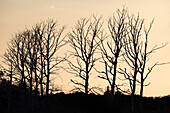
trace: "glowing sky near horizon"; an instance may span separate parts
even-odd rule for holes
[[[110,16],[119,8],[121,9],[124,6],[128,7],[129,12],[135,14],[136,16],[139,11],[140,16],[145,19],[146,25],[148,25],[150,21],[154,18],[155,20],[150,33],[150,38],[149,43],[151,48],[155,45],[160,45],[166,42],[170,42],[170,0],[0,0],[0,55],[3,55],[7,47],[7,43],[12,37],[16,32],[24,30],[27,26],[28,28],[34,25],[38,22],[48,19],[48,18],[57,19],[61,25],[67,25],[67,31],[74,26],[77,20],[82,17],[90,17],[92,14],[103,15],[103,19],[107,19]],[[146,82],[152,83],[147,87],[145,87],[144,92],[144,96],[157,96],[170,95],[170,65],[165,65],[161,66],[157,66],[152,72],[148,78]],[[155,53],[152,58],[151,63],[152,64],[155,62],[170,62],[170,43],[169,45]],[[63,90],[67,88],[69,80],[65,81],[63,77],[63,81],[59,83],[64,83]]]

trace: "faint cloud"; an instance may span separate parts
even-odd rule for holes
[[[54,5],[50,5],[50,8],[56,10],[68,10],[65,8],[58,7]]]
[[[55,6],[53,5],[50,6],[51,9],[55,9]]]

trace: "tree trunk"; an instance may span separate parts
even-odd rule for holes
[[[135,66],[134,78],[133,83],[133,87],[131,97],[131,109],[132,113],[136,112],[135,111],[135,100],[134,95],[135,97],[136,84],[137,70],[137,66]],[[137,62],[134,63],[137,65]]]
[[[134,103],[134,94],[131,94],[131,112],[134,113],[135,109],[134,111],[135,108]]]
[[[47,56],[47,77],[46,90],[46,95],[48,98],[49,90],[49,84],[50,70],[50,61],[49,56],[50,52],[49,47],[50,49],[50,41],[49,43],[50,39],[48,35],[46,50],[47,48],[47,53],[46,58]]]
[[[116,80],[116,76],[117,62],[117,57],[118,59],[117,55],[114,62],[114,70],[113,81],[111,87],[111,93],[113,97],[113,101],[114,101],[114,97],[115,89]]]
[[[21,65],[22,69],[21,73],[22,77],[21,80],[22,86],[23,84],[26,85],[24,72],[24,63],[25,62],[21,61]],[[25,86],[24,85],[24,87],[25,87]]]
[[[43,96],[43,91],[44,93],[43,88],[43,71],[44,67],[43,56],[43,51],[41,43],[42,43],[42,36],[40,34],[39,46],[40,44],[40,55],[41,67],[40,76],[41,74],[40,79],[40,84],[41,92],[41,96]]]
[[[41,94],[42,97],[43,95],[43,63],[41,63],[41,70],[40,75],[41,73],[40,82]],[[42,62],[42,61],[41,60],[41,62]]]
[[[47,97],[49,93],[49,85],[50,73],[50,62],[48,57],[47,59],[47,78],[46,89],[46,93]]]
[[[35,69],[34,68],[35,78],[36,85],[35,89],[36,95],[38,92],[38,83],[37,70],[37,61],[35,61],[34,67]],[[34,59],[36,60],[38,59]]]
[[[33,68],[31,66],[30,78],[30,91],[32,94],[32,78],[33,72]]]
[[[48,96],[49,92],[49,75],[47,75],[47,79],[46,88],[46,96]]]
[[[43,96],[43,74],[41,74],[40,84],[41,92],[41,96]]]
[[[85,86],[85,94],[88,94],[88,84],[89,86],[88,82],[89,78],[89,74],[88,69],[89,65],[90,64],[86,63],[86,73]]]
[[[10,76],[10,82],[8,94],[8,113],[11,113],[11,90],[12,82],[12,78],[13,70],[12,72],[13,67],[12,66],[12,61],[11,63]]]
[[[34,60],[34,66],[35,80],[36,84],[35,91],[37,95],[38,93],[38,83],[37,70],[37,54],[38,50],[36,49],[38,49],[37,42],[37,35],[35,38],[34,52],[35,57]]]
[[[35,91],[37,95],[38,93],[38,81],[37,72],[35,68],[35,80],[36,84]]]
[[[143,79],[143,75],[141,75],[141,83],[140,96],[140,113],[143,113],[143,83],[144,83]]]
[[[12,79],[13,69],[12,71],[13,68],[12,63],[11,61],[11,65],[10,74],[10,85],[12,85]]]

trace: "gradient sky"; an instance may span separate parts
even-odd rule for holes
[[[80,17],[90,17],[90,15],[94,13],[94,14],[103,15],[103,18],[106,19],[114,13],[119,7],[120,9],[124,6],[128,7],[129,11],[135,14],[135,15],[139,12],[142,18],[144,18],[147,25],[154,18],[155,20],[152,29],[150,33],[149,47],[153,47],[155,45],[160,45],[166,42],[170,42],[170,0],[0,0],[0,55],[3,54],[7,46],[7,42],[11,39],[12,35],[13,35],[19,31],[21,31],[27,27],[29,28],[34,25],[38,22],[48,19],[48,18],[57,19],[61,25],[67,25],[67,30],[69,30],[76,22]],[[170,95],[170,65],[165,65],[163,66],[157,66],[152,72],[146,82],[150,82],[152,84],[146,88],[145,86],[144,93],[145,96],[157,96]],[[156,53],[152,57],[150,64],[152,64],[155,62],[170,62],[170,44]],[[62,88],[67,89],[69,79]],[[63,79],[62,82],[63,84]]]

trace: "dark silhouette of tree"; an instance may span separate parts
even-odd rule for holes
[[[15,57],[11,56],[12,55],[10,50],[8,49],[6,50],[9,52],[5,52],[4,56],[3,57],[4,61],[2,62],[7,66],[9,67],[6,68],[2,66],[6,73],[9,73],[6,75],[9,75],[10,79],[10,85],[12,85],[13,78],[12,80],[15,68],[13,64],[13,60],[11,60]]]
[[[25,69],[26,60],[27,56],[27,51],[25,49],[25,43],[26,35],[25,31],[23,32],[21,32],[15,35],[8,44],[8,47],[3,57],[4,59],[4,63],[8,65],[6,66],[10,66],[10,70],[9,71],[8,67],[4,67],[6,71],[12,73],[8,75],[10,75],[11,82],[12,84],[12,76],[14,73],[14,71],[16,76],[15,77],[14,76],[15,80],[19,80],[21,84],[26,84],[26,77],[24,73]],[[21,76],[18,76],[19,75]]]
[[[38,34],[38,39],[37,40],[38,42],[40,55],[39,56],[39,64],[38,69],[40,73],[39,72],[40,76],[39,74],[40,82],[39,80],[40,86],[41,97],[44,93],[44,87],[43,86],[45,85],[44,80],[45,66],[45,58],[43,52],[44,54],[45,48],[44,50],[45,46],[45,45],[43,41],[44,31],[45,33],[45,27],[46,27],[43,23],[42,21],[41,23],[37,24],[36,25],[33,29],[33,31],[34,31],[37,36]]]
[[[133,16],[128,16],[129,20],[128,25],[129,23],[129,30],[128,28],[129,33],[127,38],[125,39],[124,39],[126,44],[124,48],[125,48],[125,53],[124,58],[129,67],[131,68],[132,72],[128,73],[127,73],[125,68],[124,72],[125,78],[126,78],[129,80],[131,91],[131,107],[132,113],[134,113],[135,107],[135,103],[133,102],[135,102],[134,98],[136,89],[136,85],[138,69],[138,60],[140,49],[140,40],[141,32],[143,25],[144,20],[139,18],[139,14],[137,17]]]
[[[12,39],[8,46],[6,53],[4,55],[4,62],[9,66],[10,66],[9,74],[12,82],[12,77],[14,70],[15,72],[15,76],[14,76],[16,79],[21,81],[21,84],[29,84],[29,88],[32,93],[33,89],[37,95],[39,90],[39,86],[40,84],[41,91],[41,95],[43,95],[43,84],[46,85],[46,94],[47,96],[49,91],[50,75],[55,73],[56,70],[58,70],[58,65],[62,62],[64,58],[60,58],[60,57],[56,55],[56,53],[60,48],[66,44],[66,40],[64,42],[65,36],[61,36],[65,28],[65,27],[58,28],[57,23],[56,21],[50,19],[37,25],[32,27],[32,29],[26,29],[26,30],[15,35]],[[43,79],[45,75],[46,79]],[[18,76],[18,74],[20,75],[22,76]]]
[[[38,36],[38,38],[36,38],[40,41],[38,42],[40,47],[39,46],[40,52],[40,60],[41,68],[40,72],[41,76],[41,84],[43,78],[42,73],[44,73],[46,77],[46,95],[50,94],[49,93],[49,87],[50,79],[50,75],[55,73],[56,70],[58,65],[59,64],[64,60],[62,59],[57,56],[56,57],[56,52],[63,46],[67,43],[66,42],[65,40],[64,42],[65,36],[61,36],[65,28],[64,26],[58,29],[57,22],[53,20],[47,20],[47,21],[41,24],[37,25],[37,28],[34,29],[36,37]],[[42,86],[41,87],[42,89]]]
[[[138,62],[139,62],[138,71],[140,75],[140,112],[143,113],[143,92],[144,86],[150,85],[148,84],[145,85],[144,83],[148,76],[151,72],[155,66],[159,65],[163,65],[167,63],[159,63],[157,62],[150,67],[149,66],[147,72],[146,69],[147,63],[149,60],[149,58],[151,54],[156,52],[158,50],[166,46],[169,43],[166,43],[160,46],[157,46],[157,45],[152,48],[152,49],[148,51],[148,43],[149,33],[151,29],[152,25],[154,21],[154,19],[150,24],[149,28],[148,29],[144,29],[144,35],[145,41],[142,43],[141,44],[139,53]]]
[[[136,18],[134,15],[130,16],[128,16],[128,26],[129,26],[127,30],[129,32],[127,36],[124,40],[125,45],[124,48],[125,53],[124,55],[124,59],[125,61],[128,65],[131,70],[128,73],[126,68],[124,69],[120,68],[120,73],[124,75],[125,78],[129,80],[129,83],[131,91],[131,109],[132,113],[136,112],[135,111],[135,98],[134,98],[137,84],[140,84],[140,96],[141,102],[140,100],[141,111],[142,113],[142,103],[143,91],[143,87],[148,85],[150,84],[144,85],[144,82],[152,70],[156,65],[163,65],[159,63],[156,63],[152,66],[150,68],[149,67],[147,72],[144,72],[146,68],[146,64],[149,58],[149,55],[153,53],[157,50],[167,45],[165,43],[164,45],[157,47],[159,46],[155,46],[149,51],[147,51],[148,43],[148,37],[150,30],[152,26],[153,20],[151,23],[148,29],[144,28],[144,19],[140,19],[139,14],[138,15]],[[136,79],[139,78],[136,76],[140,76],[140,80]],[[144,35],[142,34],[142,30],[144,30]]]
[[[40,64],[38,64],[39,58],[38,59],[40,52],[40,51],[38,43],[38,38],[37,33],[36,33],[31,29],[32,30],[27,30],[27,35],[26,33],[27,37],[25,42],[26,44],[26,51],[28,51],[28,56],[26,60],[26,66],[25,64],[27,75],[28,75],[27,77],[29,80],[28,81],[30,85],[29,87],[31,92],[32,92],[33,88],[34,80],[35,82],[35,86],[34,90],[37,95],[38,91],[38,86],[39,84],[38,79],[38,75],[37,70],[38,70],[37,66]]]
[[[100,75],[99,77],[105,80],[107,80],[111,88],[111,92],[114,102],[114,95],[115,91],[116,83],[117,67],[119,62],[119,57],[121,57],[123,53],[122,50],[122,49],[124,45],[124,38],[126,38],[127,32],[127,10],[123,8],[124,9],[120,10],[118,8],[116,15],[113,15],[113,17],[109,18],[107,24],[108,24],[108,28],[110,35],[105,39],[99,39],[101,40],[100,49],[102,53],[102,56],[103,62],[105,66],[105,71],[99,72],[100,73],[105,75]]]
[[[75,27],[69,35],[69,43],[73,50],[71,53],[71,57],[72,55],[76,61],[75,63],[68,60],[67,59],[70,68],[67,71],[81,78],[84,82],[84,83],[71,79],[71,83],[72,82],[77,85],[81,86],[80,88],[75,88],[81,90],[82,90],[82,86],[85,89],[85,93],[88,94],[91,89],[90,87],[89,89],[89,80],[92,70],[94,67],[95,63],[98,59],[99,58],[95,58],[96,51],[100,42],[101,41],[97,41],[98,37],[102,34],[102,24],[101,19],[103,18],[96,18],[94,15],[92,18],[88,19],[83,18],[77,21],[77,23]]]

